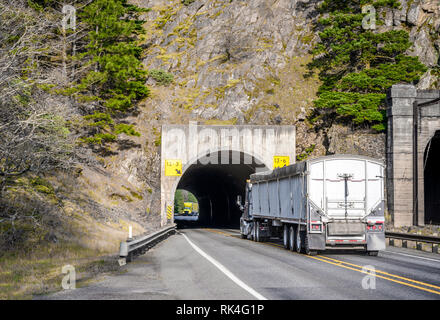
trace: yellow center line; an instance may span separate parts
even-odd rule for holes
[[[378,270],[375,270],[367,268],[332,258],[324,256],[316,257],[303,254],[303,256],[323,262],[337,266],[343,268],[355,271],[362,273],[371,275],[370,271],[375,271],[375,276],[389,281],[397,283],[414,288],[439,295],[440,295],[440,291],[436,291],[409,283],[404,282],[377,274],[378,273],[386,275],[392,277],[419,284],[425,286],[440,289],[440,287],[430,284],[403,277]],[[232,235],[220,231],[209,229],[205,229],[208,231],[231,237]],[[284,249],[284,247],[280,245],[272,243],[265,243],[263,242],[259,244],[267,245]],[[354,266],[355,268],[349,267],[350,266]],[[356,269],[359,268],[362,270]]]
[[[375,277],[377,277],[393,282],[401,284],[407,286],[415,288],[421,290],[440,295],[440,292],[438,291],[433,290],[418,286],[408,283],[400,281],[390,278],[375,274]],[[357,269],[346,266],[340,263],[336,263],[323,259],[316,257],[305,255],[306,257],[317,260],[334,265],[347,269],[348,269],[362,273],[366,274],[370,274],[370,272]],[[422,284],[428,286],[428,284],[424,283]]]
[[[206,230],[210,232],[211,232],[223,235],[232,237],[233,235],[220,231],[207,228],[208,229],[204,229]]]
[[[440,286],[438,286],[430,284],[415,280],[400,276],[388,273],[383,271],[366,268],[364,269],[366,270],[373,271],[376,273],[380,273],[389,276],[401,279],[407,281],[420,284],[426,286],[438,289],[440,290]],[[364,267],[354,264],[332,258],[325,256],[320,256],[320,258],[324,258],[327,259],[340,263],[360,268],[364,268]]]

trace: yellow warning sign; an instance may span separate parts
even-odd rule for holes
[[[181,176],[182,174],[182,161],[180,160],[165,160],[165,176]]]
[[[288,156],[274,156],[273,164],[273,168],[279,168],[284,167],[289,165],[290,161],[290,157]]]
[[[172,213],[173,209],[173,206],[167,206],[167,219],[170,220],[171,220],[173,212]]]

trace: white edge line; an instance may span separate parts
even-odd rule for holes
[[[187,241],[193,248],[196,251],[215,266],[234,282],[245,290],[259,300],[267,300],[267,298],[266,298],[247,285],[239,279],[236,276],[220,263],[216,260],[207,254],[194,244],[189,239],[185,234],[182,234],[183,236]]]
[[[432,261],[440,263],[440,259],[436,259],[428,258],[420,256],[413,255],[407,254],[396,252],[385,250],[386,253],[388,253],[400,255],[416,258],[421,259]]]

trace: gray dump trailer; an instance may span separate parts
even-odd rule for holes
[[[241,237],[258,241],[266,241],[272,237],[281,237],[285,248],[309,254],[314,254],[332,247],[363,249],[371,255],[377,255],[378,251],[385,249],[384,218],[384,167],[381,162],[368,157],[344,155],[322,157],[297,163],[289,166],[251,175],[246,188],[245,204],[241,204],[241,199],[237,200],[243,212],[240,222]]]

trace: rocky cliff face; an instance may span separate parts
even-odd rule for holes
[[[440,2],[436,0],[400,0],[401,5],[401,9],[389,10],[382,12],[385,24],[380,28],[389,29],[403,29],[409,31],[410,39],[413,43],[413,46],[407,54],[419,57],[420,61],[430,68],[425,74],[418,85],[418,89],[424,89],[439,88],[440,84],[438,81],[440,64],[439,65],[440,42]]]
[[[122,174],[129,174],[139,186],[147,184],[158,197],[158,171],[151,168],[160,168],[159,156],[160,126],[164,123],[185,123],[191,119],[209,124],[295,124],[297,128],[297,154],[309,154],[313,156],[331,153],[351,153],[367,155],[383,159],[385,150],[385,134],[374,134],[367,129],[354,131],[350,128],[337,125],[325,131],[317,130],[305,120],[315,98],[319,82],[316,77],[304,78],[307,63],[312,59],[308,52],[319,39],[312,29],[314,21],[320,16],[316,9],[320,1],[312,0],[207,0],[186,1],[188,5],[179,0],[133,0],[137,5],[152,9],[146,15],[147,34],[142,44],[145,50],[144,64],[149,70],[158,69],[167,71],[174,76],[174,82],[168,86],[160,85],[152,78],[147,81],[152,90],[152,97],[141,104],[141,112],[136,121],[144,136],[139,141],[143,151],[127,151],[120,158],[124,166],[115,165]],[[420,57],[421,61],[430,68],[420,81],[419,87],[424,89],[438,87],[440,39],[440,3],[436,0],[401,0],[401,8],[379,12],[385,23],[377,27],[384,29],[404,29],[408,31],[414,44],[409,53]]]

